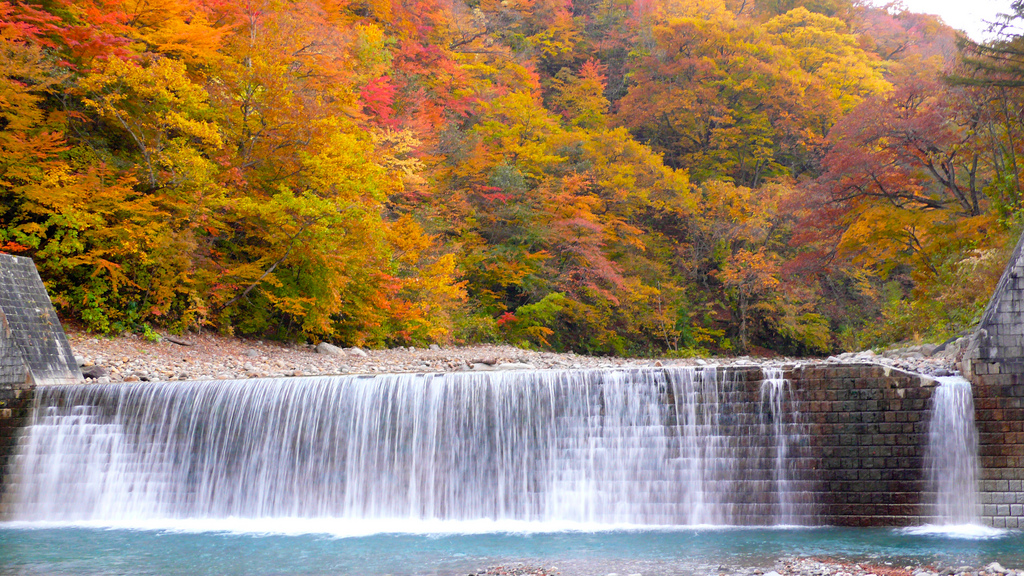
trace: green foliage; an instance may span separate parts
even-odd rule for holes
[[[555,333],[554,328],[559,315],[567,305],[567,300],[565,294],[558,292],[552,292],[536,303],[521,306],[512,314],[507,314],[498,319],[498,325],[502,330],[505,340],[515,345],[528,348],[545,348],[550,346],[549,337]]]

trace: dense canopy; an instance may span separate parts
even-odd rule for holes
[[[912,339],[950,337],[975,322],[1020,226],[1024,106],[1021,39],[1009,36],[979,47],[930,16],[865,6],[853,0],[144,0],[43,0],[39,2],[0,2],[0,251],[33,257],[61,314],[95,332],[214,329],[240,334],[374,346],[505,341],[519,345],[603,354],[823,353]]]

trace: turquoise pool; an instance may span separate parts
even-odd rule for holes
[[[563,575],[620,573],[650,576],[718,573],[720,567],[771,566],[777,558],[797,556],[835,558],[861,562],[909,564],[979,565],[996,559],[1011,568],[1024,565],[1024,533],[1004,532],[972,537],[914,533],[893,529],[801,528],[763,529],[737,528],[622,529],[594,531],[569,529],[547,532],[541,527],[518,526],[515,532],[486,532],[487,526],[452,526],[463,533],[444,532],[445,526],[413,526],[413,530],[434,530],[434,533],[363,533],[373,528],[337,525],[331,534],[327,526],[310,525],[312,532],[302,533],[304,522],[283,520],[262,525],[239,521],[216,526],[209,532],[198,524],[164,527],[121,528],[32,524],[0,524],[0,575],[95,576],[130,575],[188,576],[227,575],[466,575],[488,566],[518,562],[558,569]]]

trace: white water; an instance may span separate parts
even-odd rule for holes
[[[783,370],[776,368],[764,368],[765,378],[761,385],[761,434],[773,441],[772,473],[775,486],[773,491],[777,498],[776,522],[780,524],[787,525],[796,524],[802,501],[798,485],[794,480],[794,471],[790,470],[792,463],[791,454],[798,449],[797,444],[805,439],[800,430],[799,413],[796,409],[791,383],[783,377]]]
[[[964,525],[979,525],[979,474],[978,439],[974,418],[974,407],[970,383],[960,377],[939,378],[940,383],[933,394],[925,461],[929,493],[935,493],[931,503],[938,526],[961,527],[960,531],[967,533],[973,532]]]
[[[437,530],[446,525],[457,531],[507,526],[529,531],[661,525],[726,525],[792,522],[808,511],[794,495],[798,490],[790,463],[795,422],[786,385],[767,384],[767,401],[742,397],[746,390],[711,367],[647,370],[329,377],[241,381],[46,387],[38,389],[33,422],[22,439],[4,503],[14,521],[78,523],[123,526],[181,525],[232,526],[257,518],[259,525],[286,527],[301,519],[309,530],[332,533]],[[756,412],[762,404],[770,407],[771,416]]]

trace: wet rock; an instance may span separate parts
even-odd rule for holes
[[[110,376],[110,370],[101,366],[94,365],[92,366],[84,367],[82,370],[82,375],[88,379],[97,379]]]

